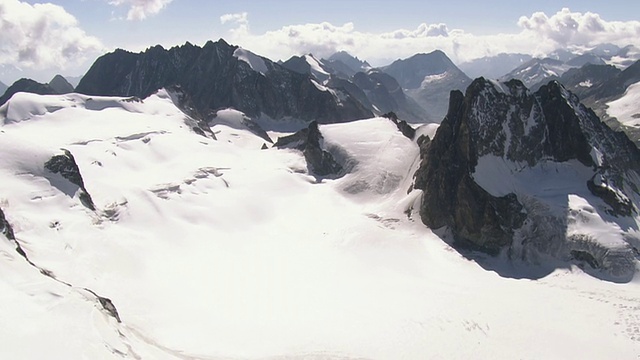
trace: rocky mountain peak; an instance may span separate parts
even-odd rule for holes
[[[59,94],[65,94],[70,93],[74,91],[74,87],[61,75],[57,74],[59,75],[55,75],[53,79],[49,82],[49,86],[50,86]]]
[[[573,226],[566,213],[573,211],[570,204],[550,201],[545,192],[527,183],[530,179],[520,177],[522,172],[552,178],[566,170],[566,176],[583,179],[572,191],[580,194],[611,219],[620,219],[637,213],[638,185],[637,178],[640,167],[640,152],[624,134],[615,132],[602,123],[594,113],[579,102],[578,98],[554,80],[533,94],[518,80],[501,83],[480,78],[473,81],[464,94],[459,91],[451,91],[448,113],[432,141],[426,143],[422,163],[415,176],[415,187],[424,190],[421,211],[422,221],[431,228],[449,227],[460,246],[496,255],[505,251],[525,258],[531,253],[542,253],[570,260],[572,250],[587,251],[600,266],[608,262],[604,245],[596,239],[577,236],[567,237],[567,227]],[[608,250],[628,260],[634,255],[630,245]],[[607,271],[611,274],[629,274],[629,269],[623,264],[624,269],[612,265]],[[536,222],[552,221],[557,227]],[[545,175],[549,168],[555,168],[556,173]],[[506,184],[500,188],[496,183]]]
[[[48,95],[57,94],[56,90],[52,88],[49,84],[43,84],[27,78],[23,78],[18,80],[9,87],[0,98],[0,105],[2,105],[8,101],[15,93],[22,92],[26,92],[38,94],[43,95]]]
[[[144,52],[136,54],[120,51],[104,55],[96,61],[77,87],[77,92],[92,95],[109,95],[146,97],[161,88],[179,86],[190,99],[197,112],[205,117],[221,109],[234,108],[252,117],[266,116],[272,119],[294,118],[306,121],[337,122],[365,118],[373,114],[347,93],[332,91],[315,82],[309,75],[296,72],[220,39],[215,42],[209,41],[202,47],[187,44],[167,50],[157,45]]]

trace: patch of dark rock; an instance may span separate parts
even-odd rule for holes
[[[601,267],[600,266],[595,258],[589,253],[585,251],[575,250],[571,250],[571,255],[572,259],[581,262],[588,264],[592,269],[598,269]]]
[[[416,173],[414,188],[424,190],[420,212],[423,223],[433,229],[446,226],[452,230],[456,246],[480,251],[496,256],[502,249],[511,245],[514,231],[522,225],[526,217],[522,212],[523,208],[513,193],[503,197],[494,197],[476,184],[471,175],[477,161],[477,155],[466,114],[467,103],[461,92],[452,90],[449,111],[432,142],[422,139],[421,151],[424,155],[420,167]]]
[[[310,172],[320,177],[331,176],[338,176],[343,170],[343,166],[338,163],[330,153],[322,148],[323,137],[318,128],[318,123],[314,121],[308,127],[297,132],[291,135],[279,138],[274,147],[282,149],[283,148],[297,149],[302,152],[309,168]]]
[[[8,240],[15,240],[15,237],[13,229],[11,225],[7,220],[3,211],[0,208],[0,232],[6,236]]]
[[[58,174],[71,183],[79,187],[81,191],[79,197],[82,204],[91,210],[95,210],[95,206],[90,195],[89,194],[86,189],[78,166],[73,156],[70,151],[63,149],[64,153],[63,155],[56,155],[54,156],[44,164],[45,168],[54,174]]]
[[[234,108],[252,117],[266,116],[278,121],[290,118],[300,119],[307,123],[314,119],[323,122],[331,123],[370,118],[373,114],[351,95],[337,90],[341,96],[339,101],[332,93],[321,90],[313,84],[311,75],[298,73],[262,57],[267,69],[263,73],[253,70],[251,66],[234,55],[238,48],[221,39],[215,42],[209,41],[202,47],[188,43],[167,50],[158,45],[139,53],[133,53],[118,49],[97,59],[76,87],[76,92],[88,95],[136,96],[145,98],[160,89],[179,85],[184,94],[188,94],[193,109],[200,115],[193,118],[207,119],[210,113],[221,109]]]
[[[382,116],[392,121],[396,125],[398,129],[403,135],[411,140],[413,140],[417,131],[412,127],[405,121],[399,119],[397,115],[393,112],[390,112],[383,115]]]
[[[632,202],[628,199],[622,198],[607,186],[600,186],[596,185],[593,178],[587,181],[587,187],[592,194],[602,199],[605,203],[611,207],[611,210],[607,212],[615,216],[631,216],[635,210]]]
[[[99,296],[96,295],[100,303],[104,310],[108,312],[112,317],[116,319],[118,323],[122,323],[120,318],[117,310],[115,306],[111,300],[107,298]]]

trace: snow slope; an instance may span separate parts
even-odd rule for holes
[[[640,126],[640,83],[636,83],[629,86],[622,97],[606,104],[608,107],[606,111],[611,117],[615,117],[618,121],[624,125],[634,127]]]
[[[409,211],[421,195],[416,191],[406,194],[419,158],[416,144],[402,136],[389,120],[380,118],[320,127],[327,148],[339,159],[348,163],[349,173],[338,179],[319,182],[307,173],[303,155],[294,150],[260,149],[264,140],[235,124],[240,114],[222,110],[212,128],[218,141],[196,134],[185,123],[187,116],[177,109],[163,90],[143,101],[77,95],[45,96],[17,94],[0,109],[0,180],[0,205],[14,229],[17,239],[33,266],[13,250],[15,246],[0,234],[0,320],[0,347],[5,358],[275,359],[574,358],[635,358],[640,351],[640,283],[616,284],[596,280],[576,268],[559,270],[539,280],[503,278],[462,257],[422,224],[416,211]],[[65,193],[42,163],[65,148],[73,154],[97,209],[92,212],[80,204],[77,193]],[[122,322],[111,317],[96,300],[96,294],[111,299]],[[47,271],[58,281],[39,272],[36,266]]]
[[[310,67],[311,74],[319,81],[324,84],[330,77],[330,74],[325,70],[323,65],[320,60],[316,59],[312,54],[304,55],[304,59]]]
[[[264,75],[269,71],[264,61],[261,57],[257,55],[252,52],[242,48],[238,48],[234,51],[233,56],[246,63],[254,70]]]

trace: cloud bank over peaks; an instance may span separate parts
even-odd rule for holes
[[[496,55],[500,53],[525,53],[537,56],[545,55],[561,47],[582,47],[604,43],[613,43],[620,46],[632,44],[640,47],[640,21],[606,21],[597,14],[573,12],[565,8],[550,16],[540,12],[513,20],[514,32],[485,35],[478,35],[459,29],[449,29],[446,24],[420,24],[414,29],[399,29],[382,33],[359,31],[353,23],[337,25],[327,22],[290,25],[262,33],[254,33],[250,30],[248,13],[227,14],[220,17],[221,23],[229,26],[227,40],[272,58],[285,59],[291,56],[310,52],[319,57],[326,57],[338,51],[344,50],[366,59],[375,66],[386,64],[396,59],[408,57],[420,52],[430,52],[437,49],[444,51],[456,62],[460,63],[482,57]]]
[[[145,19],[149,16],[155,15],[165,8],[165,7],[174,0],[109,0],[109,4],[116,6],[128,6],[129,8],[126,20],[140,21]]]
[[[534,33],[537,38],[546,41],[551,40],[560,46],[583,45],[594,45],[602,43],[617,43],[622,46],[631,43],[637,43],[640,35],[640,21],[629,21],[625,22],[615,21],[605,21],[597,14],[589,12],[585,13],[572,12],[566,7],[550,17],[541,12],[536,12],[530,17],[522,16],[517,24],[526,31]]]
[[[79,64],[91,55],[104,50],[102,43],[96,38],[88,35],[79,27],[77,19],[60,6],[48,3],[32,5],[24,1],[12,0],[0,0],[0,63],[37,69],[52,68],[64,68],[72,64]]]

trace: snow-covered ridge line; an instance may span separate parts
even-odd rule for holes
[[[234,51],[233,56],[246,63],[254,70],[264,75],[269,71],[263,59],[259,56],[250,51],[244,49],[239,47]]]

